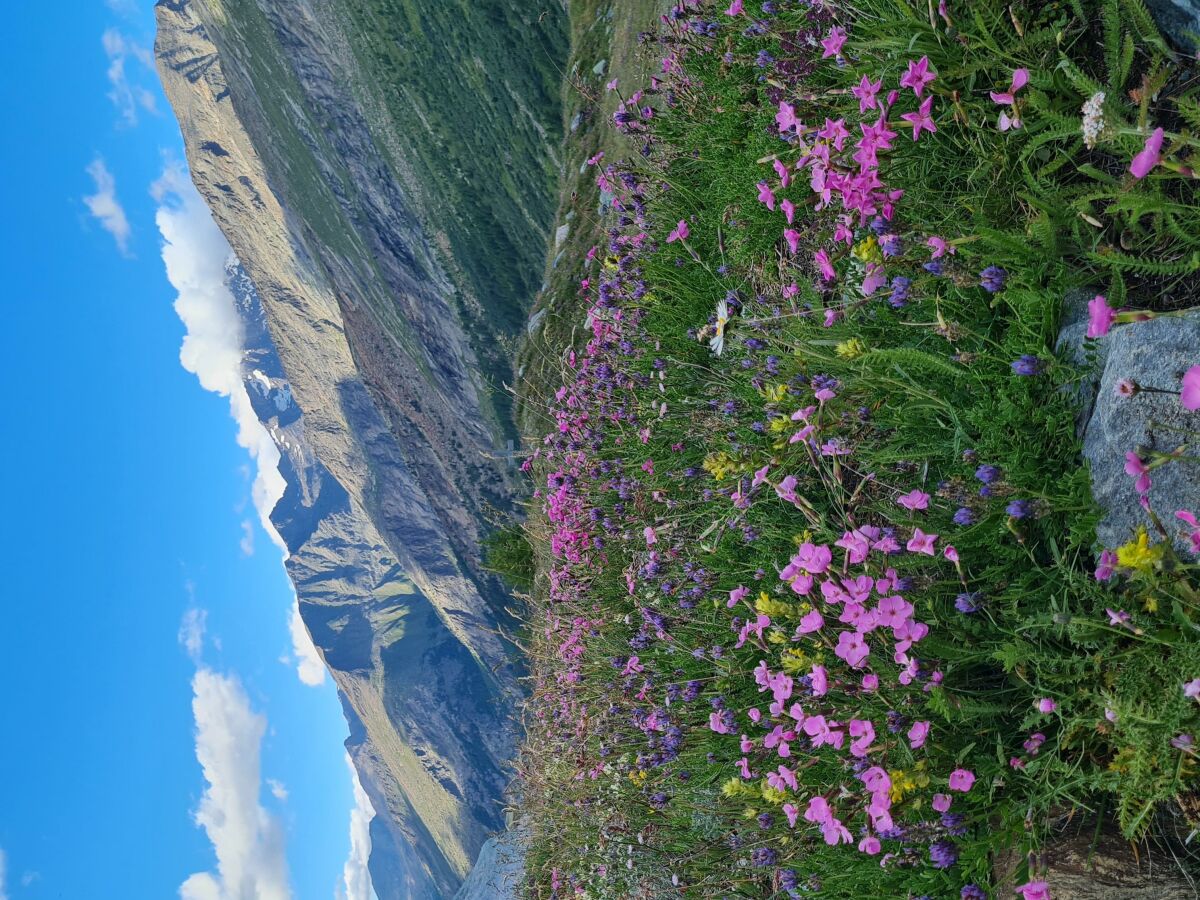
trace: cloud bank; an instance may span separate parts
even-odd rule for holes
[[[237,442],[248,451],[257,465],[251,496],[264,529],[282,549],[283,543],[268,517],[287,486],[278,469],[280,454],[272,438],[256,416],[242,378],[243,329],[234,298],[227,284],[226,265],[234,258],[230,247],[180,164],[169,164],[151,190],[158,204],[156,223],[164,241],[162,255],[168,279],[178,293],[174,308],[187,329],[180,352],[182,367],[196,375],[204,389],[229,398],[231,414],[238,427]]]
[[[124,209],[117,197],[115,180],[102,158],[98,157],[85,169],[94,182],[96,193],[83,197],[83,201],[92,216],[99,221],[101,227],[113,237],[122,255],[129,256],[129,243],[131,235],[131,227]]]
[[[261,745],[268,724],[264,716],[255,713],[238,679],[201,667],[193,678],[193,711],[196,727],[196,755],[208,783],[194,816],[196,824],[205,830],[216,854],[216,871],[192,874],[179,888],[180,900],[291,900],[284,834],[281,822],[261,805]]]
[[[147,48],[127,38],[117,28],[110,28],[102,35],[102,42],[109,64],[106,74],[110,85],[109,98],[117,109],[122,125],[133,126],[137,124],[140,110],[157,114],[157,102],[152,92],[130,80],[127,64],[131,58],[150,71],[154,68],[153,56]],[[110,3],[110,8],[120,11],[117,7]]]
[[[0,900],[8,900],[8,896],[6,887],[7,869],[7,859],[4,851],[0,848]]]
[[[337,900],[377,900],[372,884],[368,866],[371,850],[370,823],[375,814],[372,804],[361,784],[358,774],[348,754],[345,759],[351,775],[356,807],[351,811],[350,826],[351,849],[343,871],[343,882],[336,894]]]
[[[292,640],[294,657],[298,676],[302,683],[311,686],[319,686],[325,681],[326,667],[316,648],[302,619],[297,600],[293,605],[289,620],[289,630]]]

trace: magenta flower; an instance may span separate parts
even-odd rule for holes
[[[1041,698],[1034,703],[1039,712],[1045,714],[1050,714],[1057,710],[1058,706],[1056,702],[1051,698]]]
[[[675,229],[670,232],[667,239],[667,243],[672,243],[676,241],[685,241],[690,235],[690,230],[686,220],[680,220]]]
[[[944,238],[935,235],[930,237],[925,244],[932,250],[931,259],[938,259],[948,254],[953,256],[956,252],[956,247],[948,243]]]
[[[926,55],[918,61],[909,61],[907,72],[901,77],[900,82],[901,87],[910,87],[918,98],[922,97],[926,86],[936,79],[936,74],[929,71],[929,61]]]
[[[789,803],[785,803],[782,808],[788,822],[789,828],[794,828],[799,818],[800,814],[799,809],[793,804]]]
[[[727,16],[735,16],[741,14],[744,8],[744,0],[732,0],[731,4],[725,12]]]
[[[902,114],[900,118],[910,123],[913,128],[912,140],[918,141],[922,130],[936,134],[937,128],[931,116],[933,97],[929,95],[921,104],[917,112]]]
[[[912,537],[907,543],[906,548],[909,552],[918,553],[931,556],[935,555],[934,548],[934,544],[938,538],[938,534],[926,534],[919,528],[915,528]]]
[[[914,490],[897,498],[897,504],[911,511],[924,510],[928,508],[930,495],[915,488]]]
[[[927,721],[919,721],[914,723],[907,733],[911,749],[918,749],[923,746],[927,739],[931,727],[931,723]]]
[[[821,42],[823,50],[822,58],[836,57],[840,54],[847,37],[845,30],[840,27],[835,26]]]
[[[877,837],[868,834],[859,841],[858,850],[863,853],[869,855],[878,855],[881,851],[881,843]]]
[[[1182,378],[1181,387],[1181,402],[1184,408],[1190,411],[1200,410],[1200,364],[1189,368]]]
[[[948,812],[952,804],[952,798],[947,794],[938,793],[934,795],[931,805],[934,810],[940,813]]]
[[[965,793],[970,791],[976,779],[974,773],[967,769],[959,768],[952,772],[949,778],[949,788],[952,790]]]
[[[780,208],[784,213],[787,223],[790,225],[794,223],[795,214],[796,208],[794,202],[789,199],[785,199],[780,202]]]
[[[775,196],[770,186],[765,180],[757,184],[758,192],[758,201],[766,205],[770,211],[774,211],[776,202]]]
[[[1014,71],[1012,77],[1010,86],[1007,92],[990,92],[990,96],[994,103],[1001,105],[1011,105],[1015,103],[1015,94],[1027,84],[1029,79],[1029,69],[1021,68]]]
[[[784,238],[788,245],[790,251],[793,255],[797,253],[801,236],[799,232],[791,228],[784,230]]]
[[[814,665],[810,673],[811,681],[811,685],[814,695],[818,696],[822,696],[826,694],[828,690],[828,678],[826,669],[822,666],[818,665]]]
[[[1115,552],[1108,550],[1104,550],[1101,554],[1098,564],[1094,574],[1095,579],[1102,582],[1110,580],[1113,577],[1118,558]]]
[[[1051,900],[1051,896],[1048,883],[1045,881],[1033,881],[1017,888],[1016,891],[1022,895],[1023,900]]]
[[[1085,337],[1092,338],[1099,338],[1108,334],[1116,318],[1116,313],[1107,303],[1105,296],[1098,295],[1088,303],[1089,315],[1089,324]]]
[[[856,632],[840,632],[835,654],[853,668],[859,668],[869,655],[869,649],[861,635]]]
[[[882,87],[882,78],[872,83],[867,75],[863,75],[858,85],[851,88],[852,93],[860,101],[860,113],[865,113],[870,110],[878,107],[877,95]]]
[[[1178,510],[1175,514],[1177,518],[1184,522],[1190,526],[1189,537],[1192,547],[1192,552],[1200,555],[1200,522],[1194,514],[1186,510]]]
[[[1200,677],[1183,684],[1183,690],[1184,696],[1190,699],[1200,699]]]
[[[801,618],[800,622],[796,629],[794,639],[798,639],[800,636],[818,631],[825,625],[824,620],[820,613],[817,609],[814,609]]]
[[[730,592],[726,607],[732,608],[748,596],[750,592],[749,589],[743,586],[739,586]]]
[[[796,117],[794,105],[781,101],[779,105],[779,109],[775,117],[776,121],[781,133],[785,133],[798,128],[801,124],[800,120]]]
[[[1129,450],[1126,454],[1124,470],[1129,476],[1136,478],[1135,488],[1139,494],[1147,495],[1152,485],[1148,467],[1135,452]]]
[[[1161,150],[1165,134],[1164,129],[1160,128],[1155,129],[1147,139],[1142,150],[1132,158],[1130,171],[1137,180],[1145,177],[1156,167],[1161,163]]]

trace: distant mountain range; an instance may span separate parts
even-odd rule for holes
[[[351,733],[347,745],[373,806],[371,874],[380,899],[452,897],[489,834],[504,827],[503,794],[518,733],[513,717],[521,668],[501,634],[513,625],[501,586],[482,569],[479,548],[491,512],[509,507],[518,484],[510,450],[516,438],[504,389],[511,347],[536,288],[552,223],[560,132],[559,83],[567,50],[565,12],[552,0],[159,0],[156,51],[160,75],[179,120],[193,179],[237,256],[227,273],[245,325],[244,379],[256,412],[279,446],[287,490],[270,517],[284,540],[304,622],[338,686]]]

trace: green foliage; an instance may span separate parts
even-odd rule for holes
[[[493,531],[484,541],[484,564],[486,569],[500,576],[510,588],[527,592],[532,586],[535,570],[533,550],[524,524],[514,522]]]

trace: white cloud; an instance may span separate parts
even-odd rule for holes
[[[136,0],[106,0],[106,4],[111,11],[122,16],[131,17],[138,12],[138,8]]]
[[[102,35],[102,42],[109,64],[106,74],[111,87],[108,96],[120,114],[122,124],[132,126],[138,123],[139,108],[157,115],[157,103],[153,92],[129,80],[128,63],[131,58],[147,69],[154,70],[154,61],[151,52],[145,47],[127,38],[117,28],[110,28]],[[110,0],[110,7],[119,12],[117,6],[129,4],[114,3]]]
[[[254,555],[255,545],[253,523],[249,520],[243,520],[241,526],[243,534],[239,544],[242,554],[248,557]]]
[[[122,255],[128,256],[131,227],[124,209],[116,195],[115,180],[102,158],[97,157],[86,169],[93,180],[97,193],[83,197],[83,201],[90,213],[114,239]]]
[[[289,629],[293,644],[293,650],[298,676],[302,683],[311,686],[319,686],[324,682],[326,670],[325,665],[314,644],[300,613],[298,600],[293,605],[289,620]]]
[[[40,879],[40,873],[33,871],[23,873],[20,882],[22,886],[26,888],[30,886]],[[0,900],[4,900],[1,897]]]
[[[186,610],[177,639],[185,648],[189,656],[193,661],[198,663],[202,652],[208,611],[196,608]]]
[[[182,900],[291,900],[283,825],[261,805],[261,744],[267,728],[266,718],[252,711],[247,695],[238,680],[201,667],[193,678],[193,710],[196,726],[196,755],[208,783],[194,817],[197,825],[205,830],[216,854],[216,871],[193,874],[180,886],[179,894]]]
[[[0,900],[8,900],[8,896],[6,888],[6,881],[7,859],[4,851],[0,848]]]
[[[268,779],[267,784],[272,795],[281,802],[286,802],[289,796],[286,786],[276,779]]]
[[[361,785],[358,774],[348,754],[345,759],[351,775],[355,804],[350,816],[350,833],[351,849],[343,871],[343,885],[338,887],[336,894],[337,900],[376,900],[368,867],[368,861],[371,853],[370,822],[375,815],[375,811],[368,796]]]
[[[231,414],[238,426],[238,445],[246,448],[258,467],[250,492],[263,527],[281,549],[284,544],[268,518],[286,486],[278,469],[279,451],[267,430],[258,420],[242,379],[243,328],[233,296],[227,284],[226,266],[233,258],[230,247],[181,165],[171,162],[151,190],[158,204],[156,222],[164,241],[162,255],[169,280],[178,293],[174,308],[187,329],[179,357],[184,368],[197,376],[203,388],[229,398]]]

